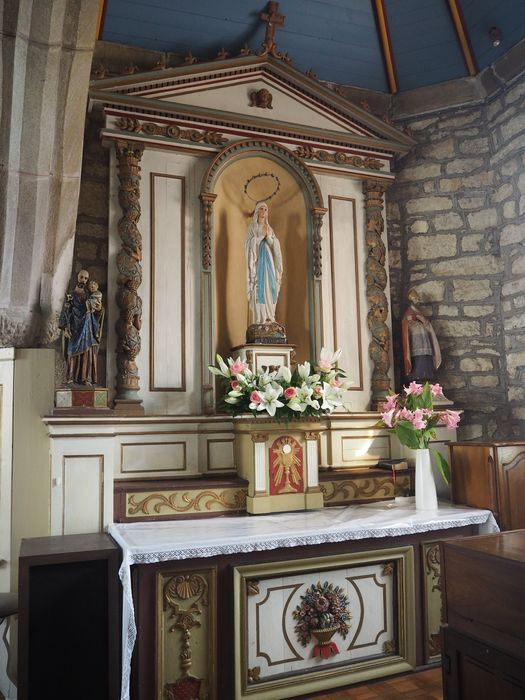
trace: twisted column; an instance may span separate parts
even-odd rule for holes
[[[121,248],[117,256],[117,267],[118,271],[116,300],[119,311],[119,317],[116,323],[117,343],[116,349],[117,363],[115,410],[128,414],[144,414],[142,401],[139,397],[140,383],[136,360],[141,348],[140,330],[142,319],[142,301],[138,293],[142,278],[142,238],[137,225],[141,215],[140,201],[140,163],[144,146],[140,144],[117,141],[116,146],[119,185],[118,194],[122,215],[118,223],[118,230],[121,241]]]
[[[371,407],[373,411],[389,391],[390,381],[389,377],[391,338],[390,331],[386,323],[388,315],[388,301],[384,291],[387,285],[387,273],[385,269],[386,249],[382,239],[384,228],[384,221],[383,217],[385,185],[377,181],[365,180],[363,186],[366,231],[365,238],[368,254],[366,262],[366,290],[368,305],[367,324],[371,334],[371,340],[369,344],[369,355],[373,363],[371,386]]]

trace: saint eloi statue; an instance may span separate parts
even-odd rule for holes
[[[402,323],[402,334],[403,360],[405,379],[409,381],[423,382],[433,379],[434,372],[441,364],[441,354],[439,344],[433,328],[430,322],[418,308],[419,296],[415,289],[410,289],[407,296],[409,305],[403,316]]]
[[[268,205],[263,202],[256,205],[252,218],[247,230],[246,247],[247,273],[247,290],[249,310],[249,327],[247,335],[248,342],[256,342],[264,337],[268,343],[272,339],[278,342],[286,342],[284,330],[275,320],[275,310],[280,289],[283,271],[282,257],[280,244],[268,220]]]
[[[86,270],[82,270],[78,273],[76,286],[71,294],[67,294],[59,321],[59,326],[63,334],[63,349],[66,362],[67,374],[66,380],[68,384],[89,385],[97,385],[97,355],[101,337],[104,312],[102,301],[102,294],[99,290],[97,281],[89,279],[89,274]]]

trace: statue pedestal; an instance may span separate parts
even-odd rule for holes
[[[290,368],[295,354],[295,345],[285,344],[260,344],[250,343],[231,348],[232,357],[240,357],[249,367],[254,372],[263,370],[263,368],[271,368],[272,371],[283,365]]]
[[[234,421],[234,454],[238,475],[248,480],[248,493],[246,503],[247,513],[257,514],[303,510],[322,508],[324,504],[322,492],[319,485],[319,436],[328,426],[324,420],[306,420],[280,424],[270,418],[257,418],[248,415],[236,417]]]
[[[59,389],[55,391],[55,403],[54,414],[94,414],[99,415],[105,413],[111,413],[111,409],[108,408],[108,389],[103,387],[89,387],[68,387]]]

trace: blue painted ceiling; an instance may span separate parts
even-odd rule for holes
[[[245,43],[255,52],[264,41],[265,27],[258,15],[267,8],[267,0],[106,0],[100,38],[105,41],[185,55],[190,52],[201,60],[213,59],[222,46],[234,57]],[[285,16],[285,24],[275,32],[278,50],[289,53],[293,66],[305,72],[312,68],[320,79],[386,92],[390,91],[379,33],[374,0],[281,0],[278,11]],[[399,91],[438,83],[469,75],[447,0],[383,0]],[[455,0],[461,13],[465,30],[477,71],[483,69],[525,37],[525,0]],[[501,30],[501,45],[492,47],[488,30],[495,26]]]

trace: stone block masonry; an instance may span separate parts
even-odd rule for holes
[[[425,311],[431,317],[442,347],[443,363],[436,378],[444,386],[446,393],[465,413],[459,433],[461,438],[523,437],[525,426],[525,300],[525,88],[525,77],[521,76],[483,103],[399,121],[396,126],[410,129],[419,144],[397,163],[398,178],[387,194],[389,246],[396,253],[390,270],[394,334],[398,331],[408,289],[413,286],[419,291]],[[393,338],[397,367],[401,364],[399,341]]]

